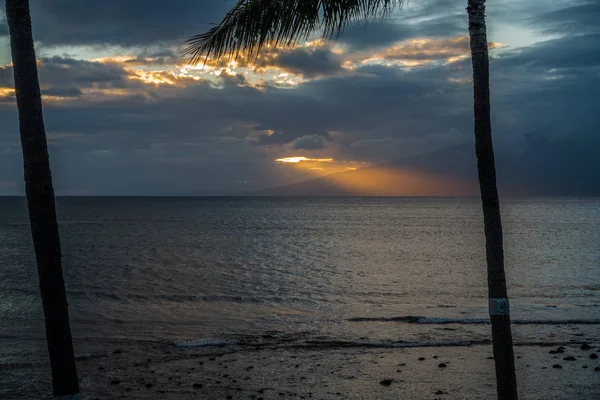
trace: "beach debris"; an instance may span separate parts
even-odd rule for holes
[[[574,361],[576,360],[575,357],[571,356],[566,356],[568,357],[564,357],[563,360],[570,361]]]
[[[393,380],[391,379],[383,379],[385,380],[381,380],[379,383],[384,386],[390,386]]]
[[[434,393],[437,395],[441,395],[446,394],[448,393],[441,390],[439,390]]]
[[[423,357],[419,357],[418,359],[419,361],[423,361],[426,359]]]
[[[592,347],[588,344],[584,342],[583,344],[582,342],[580,349],[583,350],[590,350]]]
[[[552,367],[556,369],[562,369],[562,365],[558,364],[554,364]]]
[[[440,368],[446,368],[447,366],[447,364],[445,363],[441,363],[437,366]]]
[[[598,357],[599,356],[595,353],[591,353],[589,356],[590,359],[597,359]]]

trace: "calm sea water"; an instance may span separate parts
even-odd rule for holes
[[[75,341],[90,343],[101,348],[104,341],[118,339],[189,344],[243,343],[305,341],[326,343],[332,341],[387,343],[416,343],[488,339],[490,326],[475,323],[487,315],[487,293],[482,220],[479,199],[459,198],[59,198],[58,203],[64,265]],[[570,340],[584,336],[598,336],[600,312],[600,199],[516,199],[503,201],[506,267],[513,318],[522,324],[514,327],[516,341]],[[19,198],[0,198],[0,366],[45,360],[43,323],[25,201]],[[575,318],[591,324],[566,324]],[[407,316],[421,316],[425,319],[402,319]]]

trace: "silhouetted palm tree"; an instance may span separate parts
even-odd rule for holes
[[[391,11],[402,6],[404,0],[239,0],[220,23],[205,33],[195,36],[188,40],[184,54],[190,56],[190,63],[195,64],[209,57],[234,56],[243,53],[250,58],[257,57],[259,52],[265,45],[280,46],[289,46],[306,39],[317,29],[323,29],[323,37],[335,37],[342,33],[349,22],[387,15]],[[491,132],[489,93],[489,65],[485,18],[485,0],[468,0],[469,28],[473,70],[475,131],[477,162],[485,227],[487,265],[488,269],[489,309],[492,326],[492,333],[496,370],[498,399],[507,400],[517,399],[513,349],[504,270],[502,231]]]
[[[51,363],[53,391],[55,398],[65,399],[79,399],[79,388],[69,322],[67,301],[62,269],[59,235],[45,130],[43,121],[41,97],[34,49],[28,0],[6,0],[6,14],[9,27],[16,96],[19,114],[19,123],[24,162],[24,174],[33,242],[37,261],[40,288],[45,319],[47,344]]]

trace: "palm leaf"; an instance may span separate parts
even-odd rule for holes
[[[388,15],[393,9],[401,7],[406,0],[237,0],[237,2],[220,23],[205,33],[194,36],[187,41],[183,51],[184,55],[189,56],[191,65],[197,64],[204,58],[205,62],[210,57],[218,59],[225,55],[236,59],[242,52],[249,58],[255,58],[264,46],[291,46],[301,40],[306,40],[317,28],[321,28],[323,37],[338,37],[350,22]]]

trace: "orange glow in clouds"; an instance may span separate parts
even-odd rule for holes
[[[312,162],[333,162],[333,159],[331,158],[316,159],[301,156],[297,157],[290,157],[280,158],[275,160],[276,162],[287,163],[292,163],[307,162],[305,161]]]
[[[349,162],[337,161],[332,158],[310,158],[302,156],[294,156],[276,159],[275,161],[291,168],[298,169],[306,173],[306,179],[318,178],[320,183],[316,187],[325,187],[349,195],[372,196],[429,196],[452,195],[472,195],[477,193],[475,186],[458,178],[442,174],[437,174],[400,167],[388,165],[371,166],[364,162]],[[311,188],[309,184],[306,188],[310,193]]]
[[[274,161],[283,165],[287,165],[292,168],[300,170],[307,174],[307,178],[320,177],[337,173],[355,170],[370,165],[366,162],[346,161],[338,161],[332,158],[312,158],[301,156],[293,156],[277,159]]]

